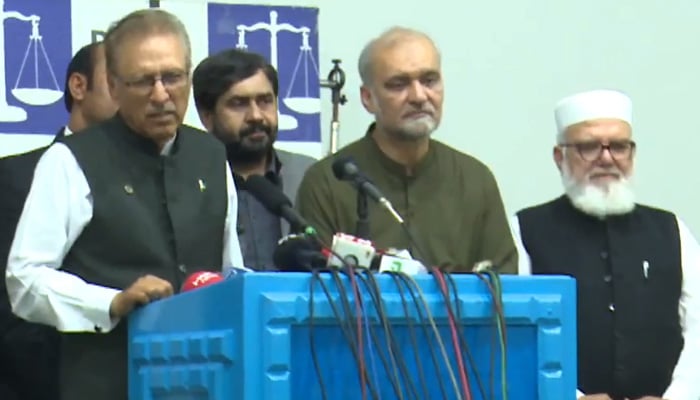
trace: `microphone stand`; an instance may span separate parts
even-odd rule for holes
[[[361,189],[357,193],[357,214],[356,231],[355,236],[359,238],[369,240],[370,238],[369,212],[368,203],[368,196]]]
[[[328,76],[327,80],[320,80],[320,86],[322,87],[331,88],[332,115],[331,126],[330,149],[330,155],[337,151],[339,135],[339,106],[344,105],[347,101],[346,97],[341,91],[345,83],[345,73],[340,67],[341,59],[333,59],[332,61],[334,65]]]

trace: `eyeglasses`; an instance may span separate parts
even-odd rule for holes
[[[617,161],[622,161],[631,159],[636,149],[636,142],[629,140],[621,140],[619,141],[610,141],[607,145],[602,143],[593,141],[589,142],[568,143],[560,144],[559,146],[564,148],[569,147],[575,148],[580,157],[585,161],[591,162],[600,158],[604,150],[608,150],[612,158]]]
[[[172,72],[165,72],[159,75],[150,75],[135,79],[130,80],[117,77],[123,84],[136,92],[143,94],[147,94],[151,92],[157,81],[158,83],[159,80],[165,89],[176,89],[185,85],[187,81],[188,75],[187,73],[179,71],[174,71]]]

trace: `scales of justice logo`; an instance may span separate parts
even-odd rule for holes
[[[48,134],[53,133],[66,122],[67,114],[62,103],[63,91],[53,65],[67,66],[71,56],[70,0],[0,0],[0,133],[29,133]]]
[[[243,50],[259,53],[267,57],[271,65],[278,71],[279,83],[279,140],[291,141],[320,142],[321,110],[318,57],[318,9],[305,7],[280,7],[221,4],[210,3],[208,12],[209,18],[209,54],[234,47]]]

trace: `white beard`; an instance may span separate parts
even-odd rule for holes
[[[592,184],[580,184],[572,178],[568,166],[564,164],[562,170],[561,178],[566,192],[574,207],[585,213],[602,219],[610,215],[617,215],[629,213],[635,208],[635,197],[630,179],[623,177],[619,180],[608,184],[607,190]]]

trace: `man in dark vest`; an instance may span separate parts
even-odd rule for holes
[[[57,361],[57,334],[54,328],[28,322],[12,315],[3,278],[0,282],[0,381],[12,387],[20,399],[56,400],[58,374]],[[59,129],[53,138],[52,142],[112,117],[117,110],[109,92],[106,75],[104,46],[100,41],[83,46],[72,58],[66,71],[64,97],[65,106],[70,115],[67,124]],[[48,145],[25,153],[0,158],[0,237],[0,271],[4,277],[8,254],[19,218],[32,182],[35,166]],[[10,400],[17,398],[9,394],[3,394],[0,398]]]
[[[554,160],[561,173],[566,194],[547,203],[519,211],[511,223],[520,254],[519,273],[524,274],[556,274],[573,276],[577,279],[578,329],[578,399],[648,399],[695,400],[700,398],[700,368],[692,364],[700,358],[700,246],[686,225],[674,213],[636,203],[631,183],[636,145],[632,138],[632,107],[630,97],[618,91],[594,90],[567,97],[556,104],[555,115],[558,130],[557,143],[553,151]]]
[[[186,276],[200,269],[220,270],[224,267],[243,266],[235,228],[237,201],[234,183],[226,162],[224,147],[212,136],[182,125],[190,91],[191,49],[187,33],[182,23],[170,13],[156,8],[133,12],[109,28],[104,40],[109,89],[119,108],[117,116],[52,145],[40,159],[9,255],[6,280],[13,311],[21,318],[54,326],[62,333],[60,351],[60,390],[62,400],[100,399],[105,400],[127,400],[127,316],[136,307],[171,295],[179,289]]]
[[[290,227],[286,221],[271,213],[246,190],[245,180],[252,175],[263,175],[281,189],[290,200],[295,199],[299,185],[306,171],[316,160],[311,157],[274,148],[278,130],[278,78],[276,69],[259,54],[233,49],[229,49],[207,57],[193,71],[193,95],[200,119],[205,128],[225,144],[229,164],[233,172],[238,194],[238,230],[245,266],[257,270],[268,270],[274,267],[273,254],[281,237],[290,233]]]

